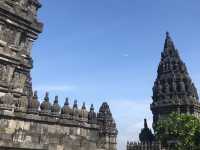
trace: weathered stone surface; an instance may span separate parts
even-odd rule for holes
[[[99,114],[95,112],[93,105],[91,106],[90,111],[86,111],[85,102],[80,110],[78,107],[77,100],[75,100],[72,109],[69,105],[68,99],[67,98],[64,106],[60,107],[57,95],[52,105],[49,96],[47,92],[41,104],[39,102],[37,92],[32,93],[32,85],[30,73],[33,66],[33,61],[31,55],[32,43],[38,38],[38,34],[42,32],[43,24],[37,20],[37,11],[41,6],[38,0],[1,0],[0,3],[0,150],[71,150],[116,150],[116,143],[117,131],[116,126],[108,105],[104,103],[100,109]]]
[[[6,115],[3,116],[7,119],[3,119],[0,121],[4,124],[1,125],[1,142],[2,142],[0,146],[7,146],[7,143],[11,148],[13,144],[14,145],[19,145],[18,149],[19,148],[26,147],[26,144],[29,149],[31,144],[33,149],[34,149],[36,145],[41,148],[45,149],[45,147],[49,147],[46,149],[52,149],[53,146],[55,150],[60,148],[63,147],[68,147],[71,145],[73,150],[78,149],[83,149],[85,146],[89,148],[87,149],[93,149],[91,148],[97,149],[97,146],[96,141],[99,139],[98,134],[98,128],[83,127],[79,126],[75,127],[76,126],[59,125],[58,123],[52,124],[45,122],[39,122],[42,121],[37,119],[28,115],[25,117],[31,120],[27,121],[22,118],[18,118],[16,121],[16,116]],[[29,118],[33,118],[35,119],[31,119]],[[55,148],[55,147],[59,147],[59,148]]]
[[[153,114],[154,128],[155,126],[157,121],[161,118],[173,112],[181,113],[185,113],[194,115],[198,117],[200,116],[199,111],[200,113],[200,106],[199,99],[196,87],[194,85],[190,77],[185,64],[181,59],[178,51],[175,47],[173,42],[169,34],[170,33],[166,33],[166,37],[164,46],[164,50],[161,54],[161,60],[158,67],[156,80],[154,84],[153,91],[153,102],[151,105],[151,109]]]

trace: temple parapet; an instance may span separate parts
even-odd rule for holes
[[[45,95],[45,96],[42,102],[40,103],[38,99],[37,91],[35,91],[33,95],[29,100],[25,99],[24,100],[14,101],[13,98],[12,94],[9,93],[4,96],[0,97],[0,109],[1,115],[5,115],[9,117],[15,117],[23,119],[27,119],[36,121],[40,121],[52,123],[63,124],[71,122],[70,124],[74,123],[74,125],[78,125],[83,124],[83,125],[88,124],[87,126],[100,127],[102,128],[102,134],[105,133],[105,134],[110,133],[110,129],[114,129],[113,134],[117,134],[116,126],[115,122],[110,111],[109,107],[107,103],[103,103],[98,113],[95,112],[93,104],[91,106],[89,110],[86,109],[86,105],[84,101],[82,105],[79,109],[77,100],[74,100],[74,102],[72,106],[70,106],[68,97],[66,99],[64,105],[61,107],[59,104],[58,96],[56,96],[52,104],[50,100],[48,91]],[[106,126],[105,128],[104,130],[104,126]]]
[[[71,145],[68,141],[74,142],[73,138],[68,140],[62,138],[69,136],[74,136],[75,139],[79,141],[85,139],[86,144],[88,144],[89,150],[94,150],[99,148],[103,150],[116,150],[116,137],[118,133],[115,122],[113,118],[108,104],[104,102],[100,108],[99,112],[95,112],[93,104],[88,111],[86,108],[86,104],[84,102],[80,108],[76,99],[72,105],[69,104],[69,100],[67,97],[64,104],[62,107],[59,105],[59,101],[58,96],[55,96],[55,99],[51,102],[49,97],[49,93],[47,92],[41,104],[38,99],[37,92],[35,91],[31,99],[28,100],[28,103],[23,103],[23,108],[20,100],[20,104],[14,104],[12,94],[6,94],[6,96],[1,97],[0,101],[5,103],[0,105],[0,123],[5,121],[5,124],[0,125],[5,132],[0,133],[1,138],[3,134],[7,134],[12,137],[15,135],[15,139],[12,139],[9,144],[12,143],[11,147],[15,147],[14,143],[22,144],[21,148],[24,146],[38,144],[46,150],[51,150],[53,139],[56,140],[54,144],[60,145],[64,147],[68,147],[69,145],[74,146],[78,149],[75,145]],[[0,143],[0,148],[7,145],[5,139],[3,139],[4,144]],[[29,136],[33,139],[27,142]],[[60,140],[62,140],[61,144],[57,142]],[[34,132],[34,136],[29,132]],[[56,150],[55,146],[52,150]],[[87,147],[83,145],[82,148]],[[63,131],[66,135],[63,135]],[[24,136],[22,140],[22,136]]]
[[[127,142],[127,148],[125,149],[130,150],[167,150],[164,148],[162,148],[160,143],[158,142],[149,143],[147,142],[143,143],[137,142],[139,143],[135,142]]]

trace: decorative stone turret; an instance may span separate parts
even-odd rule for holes
[[[114,120],[112,116],[112,114],[110,110],[109,106],[105,101],[100,108],[99,111],[99,112],[97,116],[98,123],[100,124],[101,128],[101,134],[106,135],[113,135],[111,134],[115,135],[117,134],[116,125]]]
[[[97,119],[96,112],[95,114],[93,103],[90,108],[90,110],[88,114],[88,122],[91,124],[96,124],[97,123]]]
[[[12,110],[14,107],[14,99],[12,94],[10,93],[5,94],[4,96],[0,97],[0,109],[7,110]]]
[[[88,111],[86,109],[85,102],[84,102],[81,109],[79,113],[80,119],[84,122],[88,122]]]
[[[100,134],[107,144],[107,147],[112,150],[114,150],[116,145],[116,140],[115,136],[116,137],[118,133],[116,126],[115,120],[113,119],[112,114],[110,110],[109,106],[105,101],[101,106],[99,110],[99,112],[97,116],[97,120],[99,125],[100,125]],[[113,144],[110,144],[111,143]]]
[[[51,110],[53,116],[59,116],[60,114],[61,109],[59,104],[58,101],[58,96],[55,96],[55,99],[52,107]]]
[[[70,108],[69,104],[69,100],[67,97],[65,101],[63,108],[62,106],[61,115],[62,117],[67,119],[71,119],[73,112],[74,111]]]
[[[151,108],[153,115],[154,126],[155,126],[158,119],[172,112],[185,113],[191,114],[195,115],[199,117],[199,109],[200,111],[199,99],[198,95],[197,90],[189,75],[188,71],[185,64],[181,59],[179,55],[178,51],[175,47],[173,42],[168,32],[167,32],[164,46],[164,50],[161,54],[161,60],[159,64],[157,74],[158,72],[157,78],[154,84],[153,91],[153,103],[151,104]]]
[[[51,114],[51,110],[52,106],[50,102],[49,101],[49,94],[47,91],[44,98],[44,100],[41,104],[40,106],[41,112],[39,112],[43,115],[50,115]]]
[[[141,131],[139,135],[140,142],[129,142],[128,140],[127,145],[127,149],[125,150],[164,150],[161,147],[161,146],[160,142],[157,142],[151,130],[151,129],[148,128],[147,120],[145,118],[144,120],[144,127]]]
[[[74,100],[73,108],[73,112],[72,116],[73,114],[73,119],[75,120],[79,120],[79,113],[77,100]]]
[[[37,91],[35,91],[33,97],[29,100],[28,105],[28,113],[30,113],[37,114],[39,110],[40,102],[39,104],[38,98]]]
[[[148,128],[147,121],[148,120],[144,119],[144,128],[142,129],[140,135],[139,133],[139,138],[141,143],[151,143],[155,140],[154,137],[154,136],[151,130]]]

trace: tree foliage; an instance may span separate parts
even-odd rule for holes
[[[173,144],[173,150],[200,150],[200,122],[196,117],[189,115],[183,114],[179,114],[173,113],[168,116],[168,117],[164,119],[160,119],[157,124],[155,130],[156,137],[165,145],[169,145],[171,143],[172,146]]]

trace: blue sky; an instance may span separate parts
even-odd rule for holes
[[[148,118],[151,126],[151,113],[148,106],[151,102],[152,89],[153,83],[156,77],[157,66],[160,59],[160,54],[163,49],[164,40],[166,31],[169,31],[180,53],[182,58],[187,65],[191,76],[199,91],[200,87],[200,68],[198,67],[200,55],[200,18],[200,1],[198,0],[155,0],[151,1],[147,0],[61,0],[49,0],[47,1],[42,1],[43,6],[38,15],[39,19],[44,23],[44,30],[34,45],[33,49],[34,69],[32,70],[33,84],[34,89],[38,90],[41,101],[45,91],[49,91],[52,101],[55,95],[59,95],[60,103],[62,105],[66,96],[70,98],[72,103],[74,99],[78,99],[80,105],[84,101],[89,105],[92,103],[96,105],[96,111],[102,102],[106,101],[111,105],[111,109],[118,125],[119,133],[118,139],[119,143],[118,150],[124,150],[127,139],[137,140],[140,129],[143,125],[143,118]]]

